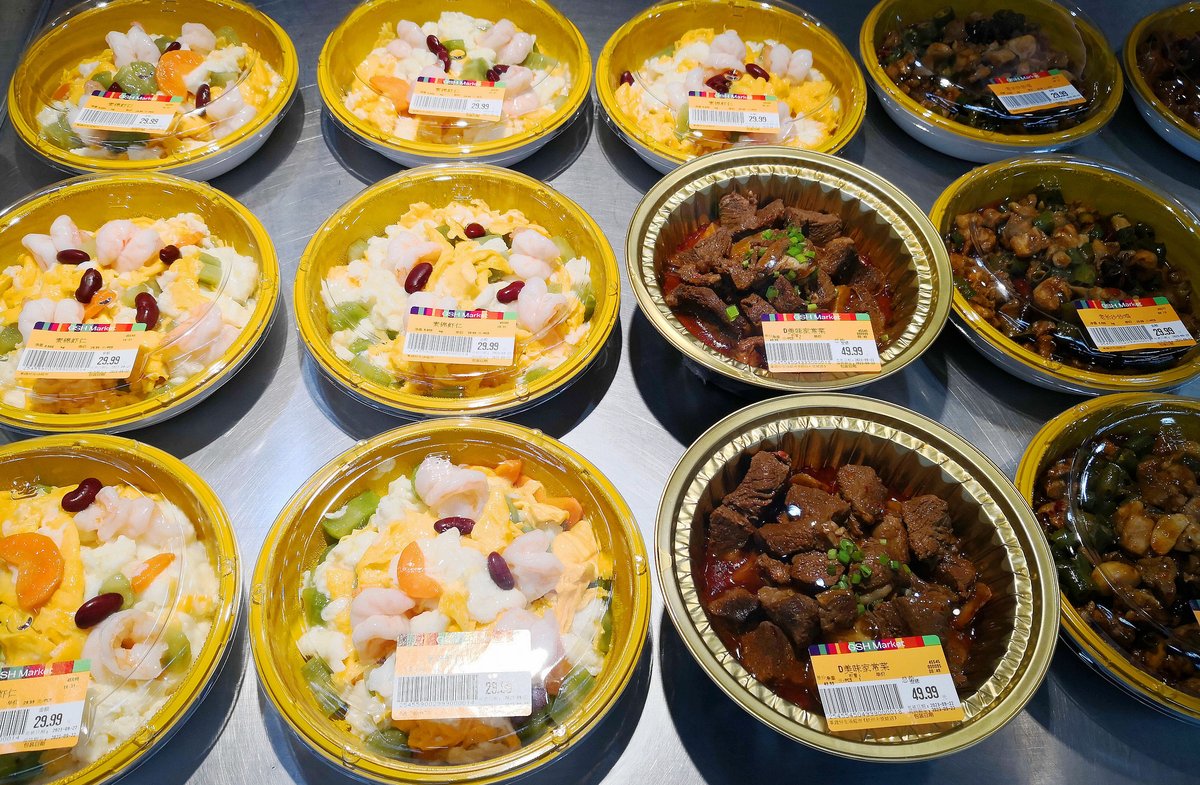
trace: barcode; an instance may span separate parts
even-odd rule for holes
[[[827,343],[807,341],[766,341],[765,348],[768,365],[820,364],[834,362],[831,346]]]
[[[0,744],[22,740],[25,730],[30,709],[12,709],[0,712]]]
[[[404,354],[434,355],[461,358],[469,358],[472,354],[472,338],[465,336],[434,335],[410,332],[406,336]]]
[[[1064,87],[1056,87],[1025,93],[1002,95],[997,96],[1005,108],[1011,112],[1015,110],[1026,109],[1033,107],[1043,107],[1047,108],[1082,98],[1081,94],[1071,84]]]
[[[79,114],[76,120],[77,125],[96,125],[117,126],[127,128],[134,128],[142,126],[142,116],[137,114],[131,114],[88,108],[84,108]]]
[[[435,112],[464,113],[468,111],[470,98],[462,98],[437,96],[418,93],[412,97],[410,111],[416,113],[423,112]]]
[[[1117,346],[1122,345],[1160,342],[1145,326],[1139,325],[1104,326],[1089,326],[1089,332],[1098,346]]]
[[[85,351],[26,349],[21,359],[20,367],[22,371],[37,372],[62,371],[87,371],[91,369],[97,352]]]
[[[393,701],[399,705],[415,705],[424,707],[441,706],[467,706],[476,702],[478,678],[477,674],[443,674],[439,675],[398,676],[395,683]]]
[[[875,716],[904,713],[904,707],[899,689],[895,684],[887,683],[874,684],[819,685],[819,693],[826,717],[846,718],[868,716]]]
[[[745,115],[739,112],[723,110],[715,110],[692,108],[690,122],[694,125],[704,124],[721,125],[741,125],[747,122]]]

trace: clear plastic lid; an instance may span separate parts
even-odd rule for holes
[[[1194,511],[1200,503],[1195,477],[1200,470],[1200,419],[1195,410],[1166,400],[1132,404],[1106,413],[1094,434],[1075,451],[1068,483],[1067,525],[1093,569],[1090,579],[1099,595],[1098,601],[1115,610],[1114,625],[1125,628],[1122,649],[1156,649],[1160,640],[1171,655],[1186,657],[1200,673],[1200,623],[1190,602],[1200,599],[1200,593],[1188,576],[1194,568],[1194,550],[1200,546],[1200,527],[1194,521]]]
[[[308,696],[295,696],[357,739],[368,753],[386,760],[422,765],[478,763],[516,751],[565,725],[592,690],[606,663],[613,636],[613,564],[600,545],[604,525],[586,499],[551,495],[557,483],[519,454],[482,465],[454,463],[447,453],[430,452],[414,464],[378,460],[325,507],[306,510],[309,531],[293,538],[289,547],[320,554],[299,579],[301,621],[294,626]]]
[[[153,478],[136,465],[116,459],[96,470],[103,478],[80,476],[60,485],[64,472],[54,466],[70,465],[77,456],[65,448],[56,455],[44,449],[33,461],[19,453],[0,462],[0,472],[12,479],[0,493],[6,535],[0,538],[0,640],[0,663],[9,692],[0,708],[5,730],[0,752],[0,783],[43,782],[70,775],[129,742],[171,696],[198,655],[207,633],[202,606],[208,603],[210,616],[217,611],[217,577],[187,517],[181,510],[163,499]],[[15,697],[18,692],[28,706],[38,702],[47,708],[16,708]]]
[[[1151,24],[1136,44],[1136,63],[1146,84],[1169,111],[1194,128],[1200,128],[1200,16],[1194,7],[1189,9],[1185,6],[1163,15],[1161,19]]]
[[[941,2],[896,2],[892,15],[879,21],[880,42],[876,54],[885,74],[907,95],[927,111],[977,129],[1008,135],[1050,134],[1078,125],[1088,116],[1111,86],[1097,83],[1097,68],[1090,68],[1086,40],[1079,27],[1081,15],[1075,7],[1049,2],[1015,3],[997,0],[981,3]]]

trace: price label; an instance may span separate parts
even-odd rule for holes
[[[532,674],[542,663],[535,661],[529,630],[494,630],[448,633],[406,633],[399,637],[395,658],[396,665],[392,709],[393,720],[442,719],[524,716],[532,712]]]
[[[20,354],[15,376],[20,379],[125,379],[132,375],[145,329],[145,324],[82,324],[37,322],[31,332],[29,340]]]
[[[924,636],[881,640],[815,645],[809,651],[821,702],[830,731],[854,730],[959,721],[965,716],[938,637]]]
[[[505,87],[503,82],[495,82],[419,77],[413,88],[409,109],[411,114],[460,118],[499,119],[502,113]]]
[[[715,93],[690,91],[688,101],[688,114],[689,124],[693,129],[746,132],[778,131],[780,127],[777,99],[772,96]]]
[[[517,324],[515,313],[480,310],[461,311],[412,307],[408,318],[404,347],[404,356],[407,361],[446,362],[460,364],[501,367],[511,366],[514,361]]]
[[[167,133],[173,124],[178,112],[182,107],[182,96],[143,95],[95,91],[86,100],[74,124],[82,128],[117,131],[137,131],[155,134]]]
[[[1060,70],[1054,69],[1015,77],[1000,77],[993,80],[987,86],[995,95],[1009,114],[1022,114],[1051,108],[1081,104],[1087,101]]]
[[[41,665],[21,666],[0,668],[0,754],[20,753],[72,747],[78,742],[90,675],[88,660],[80,660]]]
[[[1083,300],[1075,303],[1080,319],[1098,350],[1102,352],[1116,352],[1143,349],[1179,348],[1193,346],[1196,342],[1165,297],[1111,301]]]
[[[1197,620],[1197,623],[1200,624],[1200,599],[1194,599],[1189,601],[1189,605],[1193,613]]]
[[[768,314],[763,316],[762,324],[768,369],[772,372],[841,372],[850,371],[865,372],[880,371],[882,367],[869,314],[825,313],[802,313],[798,314]]]

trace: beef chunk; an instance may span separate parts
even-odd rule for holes
[[[818,591],[826,589],[834,585],[844,572],[844,566],[835,560],[830,560],[827,553],[823,551],[807,551],[796,555],[791,561],[791,573],[794,581],[809,589]]]
[[[885,546],[873,540],[869,540],[860,547],[863,553],[862,565],[869,569],[870,574],[863,577],[859,587],[861,591],[870,592],[894,583],[894,572],[889,565],[891,558],[888,554]]]
[[[948,513],[948,506],[945,501],[935,495],[922,495],[902,503],[902,517],[907,531],[910,549],[915,557],[922,560],[932,559],[944,552],[948,552],[955,539]]]
[[[816,248],[814,260],[820,269],[830,276],[835,283],[845,283],[854,269],[858,264],[858,257],[853,239],[848,237],[838,237],[827,244]]]
[[[791,590],[771,587],[765,587],[759,590],[757,599],[768,618],[782,629],[789,637],[799,652],[803,653],[814,640],[819,624],[818,606],[815,600],[808,596]]]
[[[828,274],[822,270],[818,269],[816,273],[817,279],[817,283],[816,287],[812,293],[812,298],[818,309],[822,311],[827,311],[832,310],[837,298],[837,290]]]
[[[882,272],[872,265],[859,262],[854,268],[849,280],[851,286],[862,289],[871,294],[877,294],[885,288],[886,280]]]
[[[900,517],[892,513],[885,513],[882,520],[873,530],[872,535],[885,549],[890,558],[901,563],[907,563],[910,559],[908,537]]]
[[[761,526],[755,534],[756,540],[768,551],[775,556],[783,558],[799,552],[827,547],[827,543],[821,531],[814,524],[784,521]]]
[[[752,518],[759,516],[763,509],[773,502],[787,482],[791,467],[790,457],[784,451],[771,452],[763,450],[757,453],[751,458],[750,465],[738,486],[722,499],[722,504],[740,510]]]
[[[787,586],[791,581],[790,566],[785,562],[765,554],[759,554],[756,559],[756,563],[766,582],[779,586]]]
[[[781,199],[776,199],[758,210],[755,217],[756,224],[755,229],[764,229],[773,226],[782,222],[784,218],[786,211],[785,205]]]
[[[913,635],[936,635],[945,640],[951,629],[953,606],[953,597],[945,589],[926,583],[919,592],[899,597],[892,600],[902,620]]]
[[[954,590],[960,597],[965,598],[970,594],[976,579],[976,569],[972,562],[955,552],[948,552],[941,555],[933,569],[933,574],[936,580]]]
[[[773,284],[776,290],[776,296],[770,300],[773,307],[780,313],[798,313],[806,310],[807,304],[803,296],[787,278],[780,276]]]
[[[742,312],[750,322],[753,327],[757,328],[761,324],[763,316],[773,315],[777,313],[767,300],[757,294],[751,294],[740,301]]]
[[[862,522],[869,525],[881,519],[888,495],[885,487],[874,470],[870,466],[847,464],[837,470],[836,477],[840,494],[849,501],[856,517]]]
[[[771,621],[764,621],[740,639],[742,659],[743,665],[760,681],[771,683],[785,679],[797,663],[793,647],[783,630]]]
[[[824,245],[830,242],[842,233],[842,220],[837,216],[830,213],[793,208],[786,208],[785,217],[788,224],[799,228],[814,245]]]
[[[740,292],[747,291],[755,285],[758,277],[758,272],[740,260],[730,259],[722,259],[712,268],[728,280],[730,286]]]
[[[739,336],[750,335],[749,322],[739,313],[736,318],[731,320],[726,310],[728,306],[713,289],[689,284],[679,284],[666,297],[667,303],[672,308],[688,311],[702,318],[712,321],[715,325],[729,329]]]
[[[789,489],[786,497],[787,513],[790,518],[802,523],[828,521],[841,522],[845,520],[851,506],[840,497],[806,485],[794,484]]]
[[[886,330],[886,322],[884,315],[875,298],[874,293],[861,284],[850,284],[850,295],[847,306],[848,312],[866,312],[870,317],[874,333],[877,337],[885,335]]]
[[[707,609],[710,614],[739,623],[743,622],[759,607],[759,601],[754,594],[741,587],[734,587],[725,591],[708,602]]]
[[[690,248],[673,257],[672,261],[681,271],[684,266],[693,265],[698,271],[706,273],[711,272],[716,263],[727,256],[730,250],[732,242],[732,234],[724,228],[716,228],[713,233],[702,238]]]
[[[739,340],[732,350],[732,359],[756,367],[766,367],[765,343],[763,336],[755,335]]]
[[[738,234],[754,230],[757,226],[757,201],[751,193],[748,197],[740,193],[733,192],[722,197],[719,202],[718,209],[721,226],[734,234]]]
[[[1152,557],[1139,559],[1136,565],[1139,574],[1142,580],[1159,598],[1165,607],[1175,603],[1177,592],[1176,580],[1178,575],[1178,568],[1174,559],[1169,557]]]
[[[876,639],[902,637],[910,634],[908,629],[898,611],[894,600],[886,600],[875,605],[873,609],[866,614],[866,623],[871,636]]]
[[[850,628],[855,623],[857,616],[857,601],[853,592],[847,589],[833,589],[821,593],[816,597],[819,607],[819,618],[822,631],[826,636],[833,636]]]
[[[744,547],[755,529],[748,518],[743,512],[725,505],[721,505],[712,511],[709,516],[707,538],[710,551],[718,556]]]
[[[718,285],[721,281],[721,277],[719,274],[710,272],[701,272],[699,268],[692,264],[688,264],[681,267],[676,271],[683,283],[699,287],[712,287]]]

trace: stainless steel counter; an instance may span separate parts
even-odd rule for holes
[[[971,750],[935,762],[890,766],[853,763],[786,741],[742,712],[713,685],[689,656],[655,597],[651,639],[634,681],[616,709],[581,746],[528,780],[535,783],[764,783],[887,777],[903,783],[1195,783],[1200,775],[1198,731],[1144,708],[1090,671],[1066,646],[1060,646],[1047,681],[1024,712],[1000,732]],[[345,200],[398,167],[345,137],[324,116],[314,82],[318,49],[352,3],[332,0],[272,0],[258,4],[290,33],[301,57],[301,91],[273,136],[252,160],[213,182],[257,212],[272,236],[284,271],[283,308],[261,350],[233,381],[182,417],[132,435],[183,458],[213,485],[233,516],[249,574],[267,529],[292,492],[316,469],[358,440],[402,424],[352,400],[323,380],[299,343],[291,306],[291,283],[297,261],[314,228]],[[633,509],[649,543],[662,484],[686,445],[718,419],[750,402],[701,383],[642,316],[625,284],[619,325],[598,362],[566,393],[515,419],[559,437],[587,455],[614,481]],[[295,742],[259,693],[242,637],[230,663],[191,721],[160,752],[126,781],[163,785],[266,785],[347,781]],[[916,409],[958,430],[1012,475],[1029,438],[1043,422],[1080,399],[1039,389],[994,368],[949,325],[929,352],[902,372],[859,392]],[[575,198],[602,226],[620,257],[630,214],[641,195],[659,177],[590,113],[518,168]],[[924,148],[898,130],[872,96],[864,126],[842,154],[898,184],[924,208],[970,165]],[[1200,210],[1200,164],[1178,154],[1146,127],[1127,96],[1112,124],[1076,151],[1135,171]],[[7,124],[0,132],[0,202],[7,203],[62,176],[22,147]],[[594,60],[607,37],[642,5],[638,0],[558,0],[589,41]],[[871,4],[865,0],[809,0],[803,4],[856,52],[859,27]],[[1080,1],[1117,48],[1137,18],[1165,2]],[[0,0],[0,75],[8,82],[18,26],[31,24],[41,4],[36,0]],[[1200,395],[1200,382],[1179,392]]]

